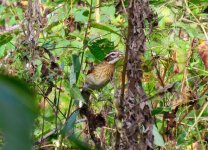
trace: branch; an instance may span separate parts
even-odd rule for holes
[[[6,29],[1,31],[0,30],[0,35],[2,35],[6,33],[13,32],[15,30],[20,30],[21,29],[21,25],[17,24],[19,25],[15,25],[10,27],[6,27]]]

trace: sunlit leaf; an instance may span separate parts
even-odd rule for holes
[[[101,11],[100,9],[101,15],[101,21],[103,22],[107,22],[107,21],[115,19],[115,7],[113,6],[104,6],[106,7],[101,7]]]
[[[180,27],[186,31],[191,37],[198,37],[198,33],[196,27],[191,26],[190,24],[186,24],[182,22],[178,22],[174,23],[174,26],[179,27]]]
[[[46,31],[51,31],[53,27],[57,26],[58,24],[59,26],[59,22],[57,21],[52,22],[50,25],[47,26]]]
[[[77,9],[74,13],[74,15],[73,13],[76,22],[86,23],[88,19],[88,17],[84,15],[86,15],[86,11],[88,10],[82,9]]]
[[[91,27],[96,28],[101,30],[108,31],[111,33],[117,34],[118,36],[122,36],[120,34],[109,27],[105,25],[93,22],[92,24],[91,22]]]

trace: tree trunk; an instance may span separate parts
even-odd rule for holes
[[[128,11],[128,36],[126,45],[126,49],[128,57],[126,64],[126,71],[128,79],[127,84],[127,92],[124,93],[124,97],[122,102],[122,95],[121,98],[122,117],[120,119],[122,122],[122,128],[120,132],[120,138],[116,140],[117,144],[116,149],[140,150],[155,149],[153,133],[152,134],[154,120],[151,114],[151,109],[147,102],[143,102],[147,97],[143,89],[142,84],[142,79],[143,73],[141,65],[142,65],[142,58],[144,54],[145,48],[145,44],[146,38],[144,32],[145,26],[144,22],[146,18],[149,22],[152,20],[153,16],[152,12],[150,8],[147,0],[129,0]]]

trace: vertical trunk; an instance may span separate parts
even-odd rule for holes
[[[144,32],[145,25],[144,22],[146,18],[150,22],[153,16],[151,11],[147,0],[129,0],[128,13],[128,37],[126,45],[127,50],[128,54],[128,58],[126,67],[126,71],[128,79],[127,86],[127,91],[124,95],[124,100],[121,105],[123,109],[122,115],[123,125],[122,130],[120,133],[120,138],[119,145],[116,149],[123,149],[140,150],[153,149],[155,148],[154,143],[154,138],[152,133],[153,127],[153,117],[151,116],[151,112],[150,108],[146,102],[142,102],[147,97],[143,89],[142,84],[142,76],[143,74],[141,66],[142,62],[142,58],[144,54],[145,48],[145,42],[146,40]]]

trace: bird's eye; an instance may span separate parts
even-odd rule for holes
[[[115,56],[115,53],[112,53],[111,56]]]

